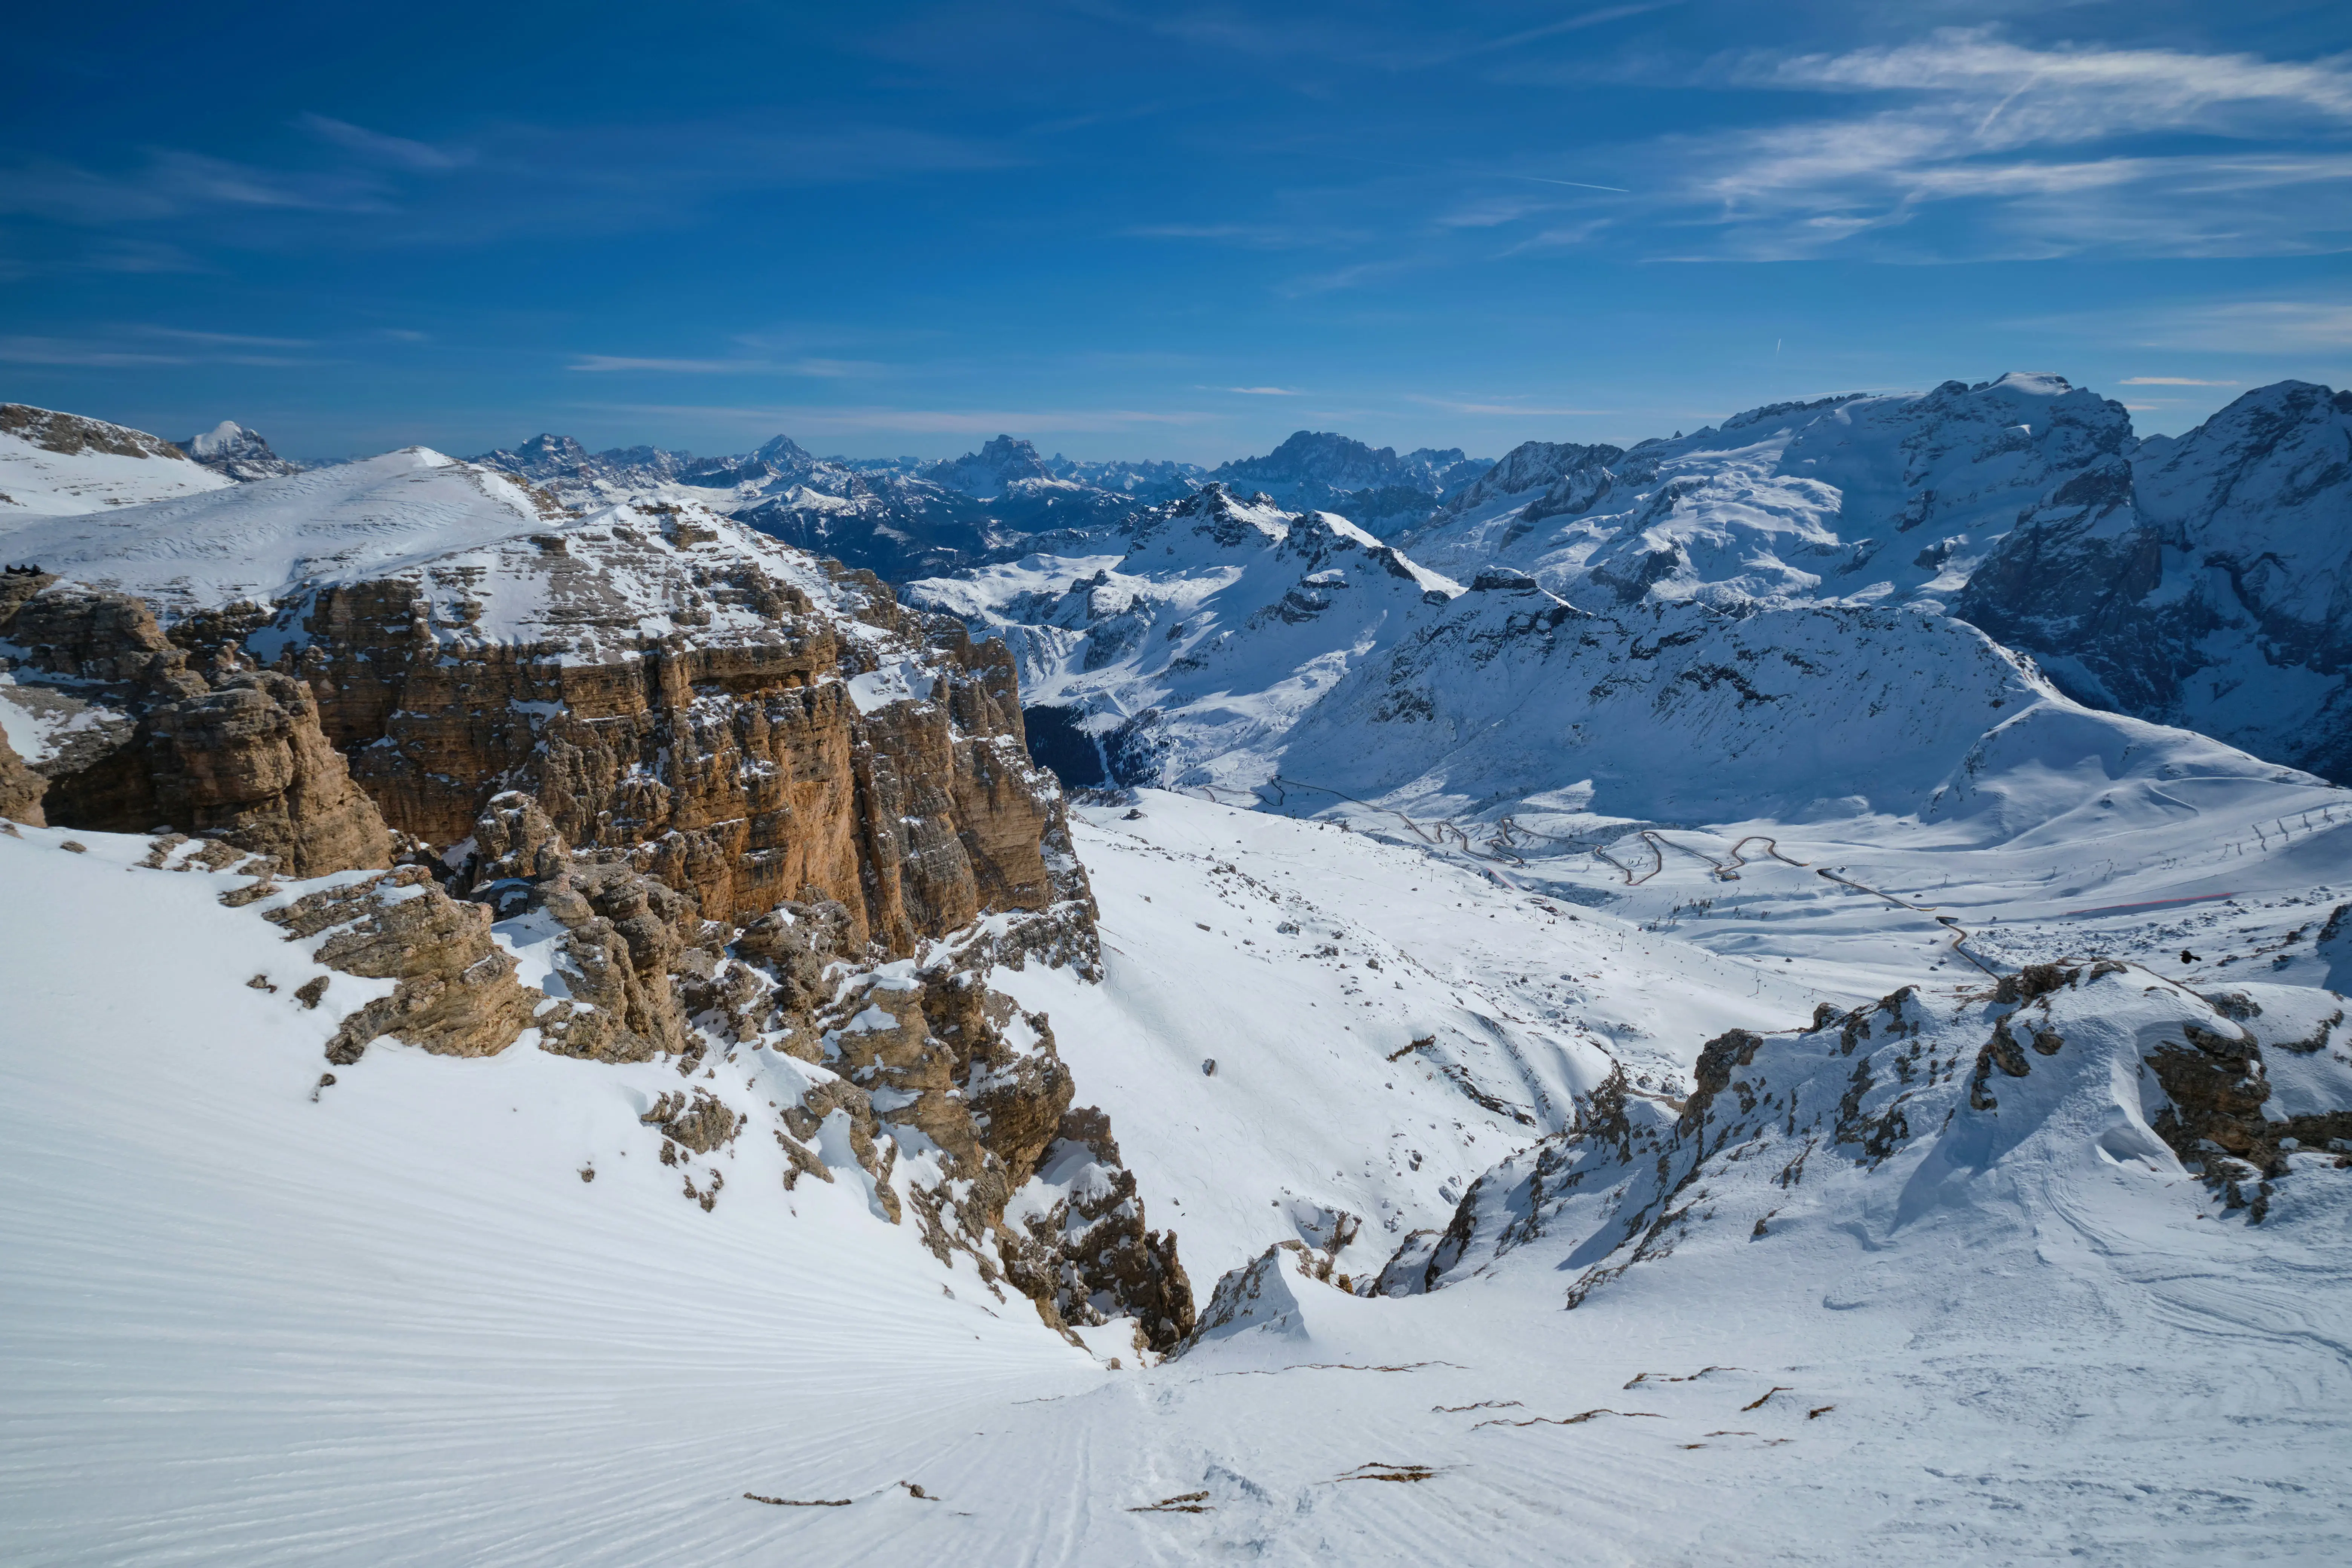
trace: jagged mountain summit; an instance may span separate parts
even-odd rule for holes
[[[1427,520],[1444,498],[1475,480],[1493,465],[1490,459],[1470,459],[1458,448],[1421,448],[1403,455],[1333,433],[1300,430],[1263,457],[1246,458],[1220,466],[1208,477],[1245,492],[1260,489],[1292,510],[1337,510],[1383,537]]]
[[[1032,445],[1003,435],[955,461],[928,464],[911,459],[872,461],[814,458],[787,436],[779,435],[750,454],[709,458],[646,446],[593,454],[569,437],[541,435],[513,450],[494,450],[472,461],[528,481],[574,511],[625,500],[690,502],[736,516],[770,536],[895,581],[949,571],[1036,547],[1061,548],[1130,520],[1143,502],[1162,500],[1186,489],[1176,465],[1083,464],[1041,458]]]
[[[1021,668],[1037,746],[1076,783],[1173,783],[1205,757],[1273,745],[1349,666],[1404,635],[1424,603],[1461,593],[1461,584],[1421,568],[1350,521],[1329,513],[1288,514],[1260,495],[1244,500],[1213,480],[1189,497],[1155,511],[1125,540],[1121,554],[1038,556],[978,569],[963,579],[929,579],[909,585],[909,597],[1004,639]]]
[[[611,449],[593,454],[572,437],[541,433],[512,450],[499,448],[469,460],[527,480],[576,510],[626,499],[659,499],[672,486],[689,491],[726,492],[730,498],[760,493],[775,483],[805,478],[817,468],[817,461],[787,437],[778,436],[751,454],[709,458],[649,446]]]
[[[2050,374],[2011,374],[1974,385],[1950,381],[1926,394],[1851,395],[1756,408],[1685,436],[1620,447],[1533,443],[1513,451],[1490,475],[1450,500],[1445,515],[1399,542],[1442,570],[1470,560],[1511,563],[1586,608],[1656,599],[1898,601],[1955,595],[1983,555],[2045,494],[2106,459],[2127,457],[2137,443],[2124,407]]]
[[[1054,477],[1032,443],[999,434],[975,452],[953,462],[944,462],[924,470],[921,478],[982,500],[993,499],[1019,483],[1051,480]]]
[[[301,471],[302,465],[279,458],[259,433],[231,420],[224,420],[213,428],[177,444],[194,461],[240,482],[251,482]]]

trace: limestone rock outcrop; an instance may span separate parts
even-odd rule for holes
[[[1131,1313],[1140,1346],[1171,1349],[1193,1321],[1174,1237],[1146,1230],[1141,1202],[1100,1113],[1079,1111],[1048,1023],[988,986],[991,971],[1038,960],[1099,975],[1094,906],[1053,775],[1027,759],[1013,664],[1002,643],[974,644],[959,621],[902,607],[877,578],[812,560],[695,506],[620,506],[589,518],[507,515],[484,504],[448,526],[467,538],[439,552],[374,550],[382,567],[299,577],[270,602],[153,589],[175,618],[166,630],[136,598],[63,585],[26,595],[5,652],[26,667],[120,686],[106,745],[56,774],[45,797],[53,822],[176,826],[252,842],[290,875],[403,860],[391,873],[311,890],[271,914],[330,967],[395,986],[344,1016],[329,1056],[346,1063],[384,1036],[441,1054],[488,1056],[521,1042],[586,1062],[673,1068],[689,1083],[660,1094],[643,1118],[691,1200],[714,1208],[747,1131],[783,1150],[786,1179],[861,1184],[877,1216],[911,1226],[942,1261],[968,1256],[991,1290],[1017,1290],[1058,1331]],[[271,560],[273,513],[252,521],[250,574]],[[366,808],[374,858],[348,828],[338,788]],[[230,897],[257,903],[276,891],[266,879]]]
[[[42,803],[48,781],[32,770],[10,745],[5,733],[0,733],[0,818],[35,826],[46,826],[47,820]]]
[[[1044,1015],[1026,1013],[986,983],[991,967],[1041,952],[1071,957],[1071,910],[976,923],[929,947],[926,961],[889,958],[887,945],[861,933],[853,911],[813,885],[739,928],[704,919],[698,900],[635,869],[623,850],[569,847],[534,796],[509,791],[494,796],[468,836],[474,847],[454,884],[499,914],[515,942],[548,942],[563,993],[532,1016],[542,1050],[611,1062],[674,1059],[689,1074],[712,1052],[766,1051],[792,1061],[787,1079],[803,1086],[769,1131],[790,1162],[786,1181],[837,1179],[823,1155],[824,1130],[835,1121],[883,1217],[902,1224],[910,1207],[923,1242],[944,1263],[963,1253],[992,1287],[1000,1281],[1031,1299],[1049,1326],[1094,1325],[1128,1312],[1148,1348],[1170,1351],[1192,1326],[1192,1297],[1172,1236],[1148,1231],[1136,1186],[1100,1110],[1071,1109],[1075,1088]],[[665,1096],[645,1119],[664,1132],[664,1161],[675,1163],[741,1135],[744,1119],[697,1092]]]
[[[186,616],[173,630],[200,655],[268,650],[275,670],[299,678],[317,698],[323,729],[393,827],[443,848],[464,840],[492,795],[516,788],[531,795],[569,845],[625,852],[632,868],[695,898],[706,917],[743,924],[810,888],[849,910],[856,935],[898,952],[965,925],[984,910],[1039,910],[1084,894],[1052,779],[1027,760],[1013,668],[1001,643],[975,644],[953,619],[902,608],[878,579],[819,564],[700,509],[623,508],[438,561],[396,577],[320,586],[263,612]]]
[[[208,836],[275,858],[299,877],[389,865],[391,847],[383,820],[320,729],[318,705],[304,684],[281,673],[257,670],[224,649],[203,669],[167,637],[144,603],[127,595],[61,585],[47,575],[10,574],[0,587],[0,664],[13,678],[7,699],[42,721],[57,744],[16,771],[0,762],[0,792],[30,795],[23,771],[41,778],[38,805],[49,824],[137,833],[161,826]]]
[[[403,867],[386,874],[311,891],[264,917],[285,929],[289,942],[325,938],[311,952],[316,962],[356,976],[398,982],[392,994],[369,1001],[346,1016],[326,1049],[329,1062],[343,1066],[358,1060],[371,1041],[386,1034],[436,1054],[467,1057],[493,1056],[515,1042],[546,998],[515,980],[516,963],[490,939],[491,913],[485,906],[451,900],[422,868]]]

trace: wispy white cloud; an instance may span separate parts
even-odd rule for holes
[[[1500,227],[1559,210],[1561,203],[1513,196],[1496,196],[1474,200],[1439,215],[1432,221],[1439,230],[1479,229]]]
[[[49,366],[112,367],[162,366],[192,363],[192,356],[136,351],[115,345],[45,336],[0,335],[0,363]]]
[[[2352,155],[2341,144],[2352,123],[2352,61],[2276,62],[2247,55],[2093,47],[2035,49],[1980,29],[1943,31],[1905,46],[1790,58],[1746,57],[1719,68],[1727,85],[1901,98],[1902,102],[1847,115],[1661,142],[1645,150],[1664,178],[1648,204],[1654,214],[1687,205],[1683,219],[1712,229],[1718,254],[1797,258],[1873,242],[1920,259],[2070,255],[2107,249],[2174,256],[2285,254],[2333,249],[2352,222]],[[1956,232],[1936,230],[1927,219],[1965,204],[1971,218]],[[2178,150],[2147,152],[2145,137],[2168,135]],[[2099,143],[2143,141],[2105,153]]]
[[[1073,9],[1188,45],[1259,60],[1318,59],[1398,72],[1416,71],[1526,48],[1551,37],[1574,34],[1679,5],[1683,0],[1636,0],[1576,12],[1547,23],[1484,37],[1457,29],[1450,37],[1432,38],[1414,29],[1383,26],[1376,10],[1327,17],[1283,16],[1265,7],[1120,7],[1095,0],[1076,0]]]
[[[2231,301],[2180,308],[2152,316],[2146,324],[2152,342],[2227,353],[2291,353],[2352,348],[2352,302],[2273,300]]]
[[[1406,401],[1460,414],[1504,417],[1567,417],[1613,415],[1623,411],[1615,409],[1539,406],[1508,401],[1459,401],[1417,395],[1407,395]]]
[[[15,213],[78,225],[100,226],[174,218],[207,209],[296,212],[387,212],[392,210],[384,190],[373,177],[339,173],[315,174],[270,171],[183,150],[158,150],[148,154],[143,166],[115,174],[55,160],[27,158],[0,168],[0,213]]]
[[[2005,330],[2024,331],[2107,345],[2111,349],[2168,351],[2230,356],[2262,355],[2295,359],[2352,351],[2352,300],[2275,299],[2164,300],[2142,307],[2019,318],[2000,323]],[[2162,377],[2133,379],[2124,384],[2235,385],[2236,382]]]
[[[1738,80],[1755,85],[1865,91],[1911,90],[1962,93],[1990,104],[1974,129],[1978,137],[1996,143],[2086,139],[2125,131],[2177,128],[2270,109],[2352,121],[2352,82],[2340,60],[2277,63],[2247,54],[2201,55],[2171,50],[2086,47],[2035,49],[2004,40],[1990,28],[1941,30],[1924,40],[1900,46],[1777,59],[1751,58],[1734,71]]]
[[[1213,222],[1174,222],[1135,226],[1118,230],[1120,237],[1194,240],[1223,244],[1248,249],[1282,250],[1343,245],[1370,237],[1368,232],[1330,226],[1273,223]]]
[[[1285,298],[1306,298],[1386,281],[1432,264],[1432,258],[1407,256],[1371,259],[1295,278],[1276,285],[1275,291]]]
[[[240,334],[179,329],[157,325],[143,325],[125,329],[134,335],[182,343],[199,348],[308,348],[316,346],[313,340]]]
[[[1505,257],[1550,250],[1575,248],[1583,246],[1614,226],[1613,219],[1600,218],[1580,223],[1549,227],[1506,247],[1498,255]]]
[[[826,378],[844,378],[881,374],[886,367],[872,363],[814,358],[783,360],[647,357],[583,354],[566,368],[573,371],[593,373],[638,372],[691,374],[779,374]]]
[[[373,161],[408,170],[428,173],[457,169],[475,161],[472,151],[446,149],[425,142],[379,132],[352,123],[315,113],[305,113],[296,119],[295,125],[330,142]]]
[[[180,247],[163,242],[121,238],[97,243],[84,257],[83,265],[92,270],[133,275],[201,272],[205,266]]]
[[[0,336],[0,363],[65,367],[128,368],[203,364],[228,364],[256,367],[289,367],[318,364],[316,357],[265,351],[310,349],[315,345],[304,340],[193,331],[152,325],[133,325],[83,338],[37,335]]]
[[[1234,394],[1267,396],[1295,396],[1305,395],[1300,390],[1274,386],[1230,386],[1217,389]]]

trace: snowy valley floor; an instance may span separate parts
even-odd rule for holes
[[[1930,1125],[1885,1165],[1817,1173],[1799,1211],[1748,1230],[1780,1156],[1710,1178],[1727,1218],[1564,1308],[1591,1258],[1563,1227],[1426,1294],[1363,1299],[1274,1266],[1244,1322],[1148,1369],[1101,1331],[1081,1353],[877,1218],[854,1182],[782,1189],[781,1155],[742,1143],[714,1210],[685,1202],[638,1117],[675,1074],[514,1051],[463,1061],[380,1045],[313,1099],[331,1019],[245,984],[264,972],[285,992],[315,972],[257,917],[216,903],[230,877],[137,868],[144,840],[31,829],[0,839],[0,1561],[28,1563],[1312,1563],[2340,1562],[2352,1525],[2341,1473],[2352,1450],[2352,1175],[2305,1154],[2260,1226],[2171,1163],[2084,1032],[2003,1091],[2003,1154],[1957,1166]],[[2272,854],[2230,852],[2282,785],[2168,868],[2125,838],[1962,855],[1886,822],[1760,826],[1801,868],[1760,858],[1727,884],[1675,842],[1720,854],[1734,836],[1666,830],[1662,870],[1634,887],[1591,858],[1490,862],[1366,820],[1357,831],[1160,794],[1072,814],[1101,907],[1107,981],[1001,970],[992,983],[1050,1014],[1081,1100],[1107,1108],[1155,1224],[1176,1228],[1198,1297],[1280,1240],[1336,1244],[1336,1273],[1375,1275],[1408,1232],[1444,1226],[1470,1183],[1558,1127],[1621,1061],[1636,1092],[1685,1097],[1700,1044],[1731,1027],[1788,1031],[1915,983],[1930,1019],[1958,1019],[1984,986],[1934,915],[1957,914],[1999,966],[2097,949],[2148,965],[2070,987],[2063,1005],[2168,1029],[2175,987],[2324,980],[2312,936],[2352,872],[2328,818]],[[2072,919],[2066,910],[2212,893],[2239,900]],[[1817,877],[1837,868],[1936,911],[1911,911]]]

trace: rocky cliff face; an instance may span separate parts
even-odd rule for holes
[[[594,520],[449,557],[403,574],[327,585],[293,597],[274,613],[254,606],[186,619],[181,635],[198,648],[276,648],[275,668],[314,693],[325,731],[394,827],[444,849],[461,845],[490,795],[513,788],[532,795],[568,843],[627,853],[634,868],[694,897],[709,917],[742,924],[811,887],[849,910],[854,936],[898,952],[967,924],[985,910],[1038,910],[1084,893],[1051,778],[1027,762],[1013,667],[1001,644],[974,644],[954,621],[903,609],[872,576],[834,574],[700,509],[621,509]]]
[[[160,591],[170,629],[130,593],[11,575],[5,634],[18,679],[87,705],[64,718],[43,801],[52,822],[142,830],[163,821],[268,852],[246,900],[352,982],[326,1054],[347,1067],[385,1038],[445,1055],[485,1056],[522,1046],[609,1067],[676,1064],[685,1081],[646,1113],[661,1154],[704,1208],[719,1201],[730,1147],[749,1130],[785,1151],[787,1178],[863,1183],[877,1216],[913,1227],[941,1261],[966,1256],[992,1289],[1019,1291],[1058,1330],[1133,1316],[1141,1344],[1169,1349],[1192,1327],[1191,1294],[1171,1237],[1150,1231],[1105,1117],[1079,1106],[1047,1021],[989,988],[991,971],[1033,959],[1098,972],[1093,906],[1052,775],[1028,763],[1011,658],[946,617],[904,609],[876,578],[817,563],[697,506],[623,507],[581,520],[425,453],[364,476],[365,505],[288,504],[339,482],[331,471],[254,489],[230,525],[243,598],[174,571]],[[274,877],[387,865],[395,846],[404,862],[388,873],[282,890]],[[387,545],[381,518],[404,502],[421,526]],[[99,568],[131,584],[138,552],[116,548]]]
[[[2032,506],[1969,580],[1955,608],[2000,639],[2032,652],[2062,684],[2084,700],[2158,721],[2187,726],[2342,782],[2352,774],[2352,543],[2342,524],[2352,516],[2352,394],[2292,381],[2246,394],[2204,425],[2178,438],[2154,437],[2087,468]]]
[[[100,830],[142,831],[163,824],[273,857],[292,874],[304,876],[389,864],[390,846],[383,822],[320,727],[320,710],[307,686],[283,674],[258,670],[226,648],[201,668],[168,639],[143,602],[124,595],[58,584],[48,575],[12,574],[0,583],[0,700],[41,742],[35,755],[0,763],[0,815]]]
[[[329,1064],[347,1067],[385,1037],[438,1054],[478,1058],[523,1045],[594,1063],[674,1062],[686,1083],[646,1112],[664,1163],[682,1170],[690,1198],[710,1208],[725,1181],[712,1158],[748,1132],[772,1138],[788,1158],[784,1181],[863,1179],[883,1220],[912,1226],[942,1264],[963,1254],[991,1286],[1010,1285],[1059,1331],[1131,1316],[1143,1346],[1171,1350],[1193,1325],[1190,1289],[1171,1236],[1150,1231],[1103,1113],[1073,1107],[1075,1086],[1056,1053],[1050,1022],[988,987],[991,968],[1039,957],[1093,965],[1092,925],[1042,913],[977,922],[916,959],[877,962],[850,910],[813,887],[740,927],[706,919],[695,899],[636,871],[612,851],[574,851],[532,797],[511,791],[494,797],[470,836],[478,849],[446,889],[420,865],[306,890],[279,888],[269,870],[226,900],[257,905],[319,964],[395,987],[350,1008],[326,1047]],[[765,1099],[709,1088],[740,1057],[759,1066]],[[155,862],[184,853],[177,837],[156,843]],[[320,983],[305,1005],[332,994]]]

